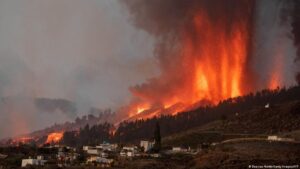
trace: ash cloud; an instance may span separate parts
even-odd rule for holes
[[[122,0],[121,2],[129,11],[131,15],[130,21],[138,28],[146,31],[155,38],[155,49],[153,53],[159,65],[160,71],[160,75],[150,79],[140,85],[132,86],[130,90],[133,96],[131,105],[146,101],[153,105],[157,105],[165,98],[170,98],[183,93],[175,93],[176,89],[180,89],[187,82],[181,79],[191,76],[187,66],[183,66],[184,61],[180,56],[182,45],[182,34],[183,30],[193,37],[195,33],[193,19],[195,12],[204,11],[209,19],[215,27],[222,27],[229,34],[235,29],[233,23],[242,22],[247,24],[248,40],[246,65],[242,81],[247,92],[251,92],[269,87],[270,83],[273,79],[272,74],[276,74],[276,79],[279,86],[287,86],[296,85],[295,77],[299,68],[295,62],[296,54],[296,46],[299,46],[299,17],[298,13],[300,5],[298,1],[292,2],[293,1],[276,0],[272,1],[266,0],[262,0],[258,1],[252,0],[231,1],[217,0],[210,1],[206,0],[138,0]],[[197,44],[201,49],[201,44],[198,40]],[[290,17],[293,11],[294,17]],[[188,95],[189,91],[183,91]]]
[[[299,61],[300,63],[300,1],[294,0],[293,3],[294,5],[292,13],[291,12],[292,18],[292,32],[294,36],[294,43],[297,48],[297,59],[296,57],[295,61],[300,67]],[[300,72],[298,69],[298,75],[297,73],[296,79],[299,85],[300,85]]]
[[[77,110],[76,105],[75,103],[65,99],[56,99],[42,98],[38,98],[33,101],[35,101],[35,105],[40,112],[53,113],[58,111],[66,114],[71,117],[76,117]]]
[[[277,0],[271,1],[265,0],[257,1],[255,14],[254,43],[253,53],[252,60],[252,68],[255,72],[255,75],[258,77],[256,81],[256,85],[258,89],[264,89],[268,84],[268,82],[272,80],[272,73],[276,72],[277,76],[278,84],[281,86],[288,86],[296,84],[295,80],[295,76],[298,68],[294,61],[296,57],[296,47],[294,46],[292,30],[292,19],[290,14],[293,10],[295,4],[291,1]]]
[[[190,76],[190,74],[188,66],[184,65],[184,61],[180,54],[182,46],[182,32],[185,32],[191,36],[196,38],[196,29],[193,25],[195,13],[200,11],[204,11],[209,19],[215,27],[222,27],[228,35],[234,30],[234,24],[238,22],[247,22],[250,31],[252,30],[253,18],[253,11],[255,6],[255,2],[246,0],[238,1],[234,0],[230,1],[214,0],[216,1],[198,0],[191,0],[187,1],[181,0],[163,0],[165,1],[155,0],[148,1],[146,0],[127,0],[123,1],[119,1],[131,12],[131,22],[137,27],[148,32],[156,38],[154,55],[159,65],[160,70],[160,76],[150,79],[143,84],[134,86],[129,89],[136,98],[132,102],[139,102],[139,100],[154,100],[158,103],[165,98],[171,98],[176,95],[176,91],[186,85],[187,80],[183,80]],[[250,70],[247,77],[251,76]],[[252,84],[251,83],[248,79],[248,84]],[[249,56],[251,51],[249,50]],[[246,64],[246,69],[248,69]]]
[[[156,75],[156,64],[150,55],[153,49],[153,38],[143,31],[139,31],[133,26],[127,22],[128,12],[120,6],[119,2],[115,0],[92,0],[88,1],[76,0],[62,0],[58,1],[46,0],[26,0],[22,1],[16,0],[1,0],[0,6],[0,98],[13,98],[9,104],[2,104],[0,108],[0,138],[25,133],[57,123],[74,120],[74,112],[72,104],[66,103],[67,106],[62,106],[60,101],[52,99],[36,105],[36,98],[59,98],[76,103],[76,112],[79,117],[88,113],[90,106],[104,109],[109,108],[115,109],[126,101],[129,95],[128,86],[144,81],[148,77]],[[56,109],[53,114],[52,109]]]

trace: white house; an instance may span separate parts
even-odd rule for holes
[[[92,148],[89,146],[83,146],[82,149],[83,151],[87,151]]]
[[[47,160],[35,159],[23,159],[22,162],[21,167],[26,167],[28,165],[39,165],[43,166],[46,161]]]
[[[120,153],[121,158],[122,157],[126,157],[127,153],[126,152],[122,150]]]
[[[132,151],[136,151],[137,149],[137,147],[135,146],[132,146],[128,147],[123,147],[123,150]]]
[[[181,147],[174,147],[173,146],[172,151],[181,151],[182,150]]]
[[[145,141],[143,139],[140,143],[140,145],[144,150],[144,152],[146,152],[152,149],[154,145],[154,142],[149,141]]]
[[[109,151],[115,151],[117,148],[117,144],[113,144],[105,143],[104,144],[100,144],[100,145],[95,147],[98,149]]]
[[[100,150],[96,149],[91,149],[87,150],[87,153],[91,155],[98,155],[102,152]]]
[[[3,159],[7,157],[9,155],[1,154],[0,155],[0,159]]]
[[[87,150],[94,148],[90,146],[83,146],[83,150],[85,151],[89,151]]]
[[[137,155],[139,155],[138,152],[137,146],[132,146],[128,147],[123,147],[120,153],[120,156],[125,157],[133,157]]]
[[[279,141],[280,139],[278,136],[274,135],[270,136],[269,135],[267,139],[271,141]]]
[[[172,150],[174,152],[187,152],[188,150],[184,148],[178,147],[173,147]]]
[[[90,162],[94,162],[108,164],[112,164],[114,160],[113,159],[109,159],[96,156],[92,156],[87,159],[88,164]]]
[[[107,158],[108,157],[108,153],[104,152],[102,152],[101,155],[102,158]]]
[[[270,108],[270,104],[268,102],[265,106],[266,109]]]
[[[296,141],[292,138],[285,138],[279,137],[275,135],[271,135],[273,136],[268,136],[267,140],[272,141],[289,141],[287,142],[292,141]]]
[[[127,154],[128,157],[134,157],[135,155],[134,151],[128,151]]]

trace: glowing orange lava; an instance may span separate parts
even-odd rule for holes
[[[275,56],[272,65],[271,73],[269,79],[269,83],[268,88],[273,90],[281,86],[282,86],[282,82],[283,76],[282,78],[283,66],[283,61],[284,55],[281,46],[279,45],[276,49],[276,58]],[[279,44],[281,43],[280,41]]]
[[[219,15],[218,18],[214,18],[203,10],[199,10],[193,15],[192,20],[187,29],[182,29],[180,41],[180,47],[176,54],[177,56],[172,57],[162,71],[160,77],[152,80],[147,83],[132,88],[131,91],[138,101],[130,105],[129,111],[130,117],[138,116],[135,119],[152,117],[155,115],[160,115],[167,114],[174,115],[182,111],[189,109],[198,105],[212,105],[216,104],[220,101],[225,99],[239,96],[247,93],[251,85],[251,81],[244,81],[251,79],[251,73],[247,71],[247,61],[251,44],[251,22],[247,21],[247,16],[241,16],[237,13],[234,21]]]
[[[26,137],[21,137],[13,139],[11,143],[12,144],[24,143],[23,144],[29,143],[35,140],[34,139],[33,137],[25,136]]]
[[[64,132],[54,132],[49,134],[45,143],[57,143],[62,139]]]
[[[236,23],[233,30],[229,33],[223,30],[223,26],[216,26],[209,21],[204,13],[199,13],[194,19],[196,34],[197,38],[189,36],[185,36],[185,43],[186,45],[184,49],[184,57],[194,61],[194,73],[193,80],[194,88],[192,97],[189,99],[189,103],[194,103],[200,100],[206,99],[215,104],[219,101],[227,98],[239,96],[239,95],[243,94],[242,81],[242,77],[246,63],[248,39],[246,24],[240,23]]]

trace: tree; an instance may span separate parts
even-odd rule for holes
[[[158,122],[156,122],[156,124],[154,132],[154,145],[153,149],[155,152],[159,152],[161,147],[161,139],[160,130],[160,126]]]

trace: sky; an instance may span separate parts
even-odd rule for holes
[[[130,100],[130,95],[128,87],[142,82],[158,73],[156,60],[152,56],[154,39],[143,30],[139,30],[131,24],[128,11],[116,0],[26,0],[0,0],[0,98],[13,98],[14,104],[7,106],[0,105],[0,138],[15,135],[45,127],[57,123],[73,119],[62,113],[49,114],[36,111],[30,99],[39,97],[67,99],[76,102],[79,116],[85,113],[89,107],[106,108],[116,109]]]

